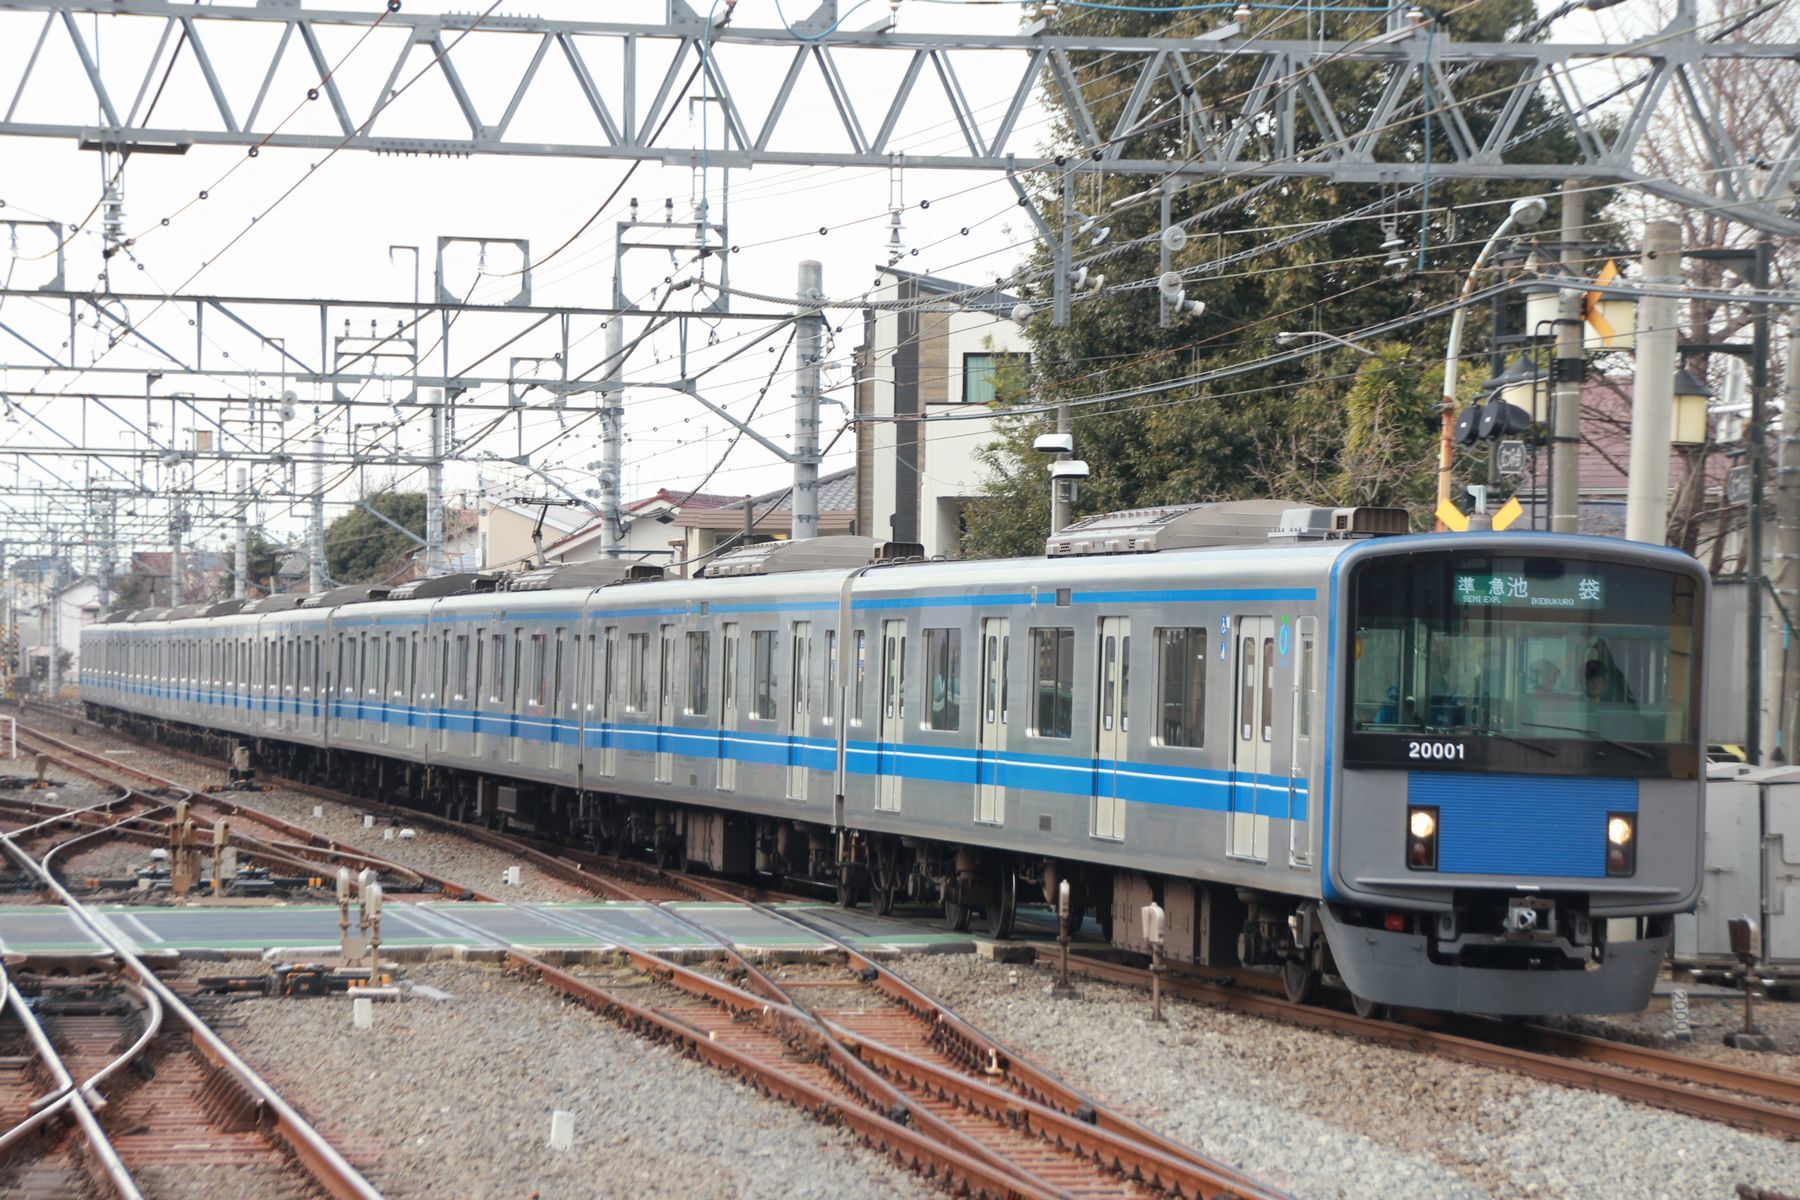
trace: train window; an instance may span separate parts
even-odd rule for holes
[[[710,648],[710,631],[689,631],[686,636],[688,661],[688,680],[686,712],[690,715],[706,715],[709,710]]]
[[[798,622],[791,627],[790,695],[791,719],[790,729],[797,732],[806,728],[810,709],[810,622]]]
[[[1114,706],[1116,693],[1117,659],[1117,643],[1114,637],[1108,636],[1103,639],[1101,682],[1101,728],[1110,731],[1114,726]]]
[[[467,687],[470,669],[470,638],[466,635],[456,635],[455,643],[454,673],[446,676],[446,688],[454,688],[453,698],[461,702],[467,698]]]
[[[1072,736],[1072,709],[1074,670],[1073,654],[1074,634],[1070,628],[1041,628],[1032,630],[1034,665],[1035,697],[1030,733],[1040,737],[1068,738]]]
[[[1120,730],[1128,733],[1131,708],[1130,701],[1130,635],[1126,634],[1121,638],[1120,695]]]
[[[605,631],[604,656],[600,696],[602,708],[602,719],[609,722],[613,719],[616,690],[616,678],[618,662],[618,631],[616,626],[608,626]]]
[[[755,719],[774,720],[777,714],[775,691],[776,631],[753,631],[752,660],[752,703],[750,716]]]
[[[960,629],[925,629],[924,634],[925,663],[929,689],[925,715],[925,727],[932,730],[955,731],[960,725]]]
[[[824,671],[825,701],[824,724],[829,725],[835,724],[838,704],[838,659],[837,634],[835,630],[826,630],[825,635],[825,662]]]
[[[1254,638],[1245,638],[1240,647],[1238,669],[1241,693],[1238,709],[1238,718],[1241,726],[1239,736],[1239,741],[1249,741],[1253,733],[1255,690]]]
[[[489,684],[488,702],[498,704],[504,695],[506,683],[505,667],[506,663],[506,639],[504,634],[493,634],[490,639]]]
[[[1301,624],[1298,691],[1297,720],[1296,736],[1310,739],[1315,699],[1315,634],[1312,627],[1312,618],[1303,618]]]
[[[526,664],[523,652],[523,637],[520,631],[515,630],[512,640],[513,673],[509,710],[515,713],[520,711],[520,702],[524,687]]]
[[[854,675],[851,710],[851,723],[856,726],[863,723],[866,706],[867,642],[866,631],[858,630],[854,632]]]
[[[547,659],[547,636],[540,633],[530,635],[529,649],[530,653],[528,672],[527,705],[540,708],[545,706],[548,668]]]
[[[738,691],[738,678],[739,626],[734,623],[726,623],[722,629],[722,662],[721,667],[722,725],[733,728],[734,713],[740,706]]]
[[[1199,747],[1204,745],[1205,693],[1207,629],[1201,628],[1163,628],[1155,631],[1158,668],[1158,727],[1154,735],[1158,744],[1181,747]]]
[[[627,637],[626,657],[627,677],[626,682],[625,711],[629,713],[642,713],[648,710],[647,667],[648,633],[629,633]]]
[[[561,702],[566,634],[564,629],[556,628],[554,636],[554,660],[552,666],[552,674],[549,706],[553,715],[560,708]],[[577,648],[579,648],[579,635],[577,635]]]
[[[1262,686],[1261,733],[1262,740],[1266,743],[1272,741],[1273,687],[1273,679],[1275,663],[1275,643],[1273,638],[1264,638],[1262,645],[1262,665],[1261,682]]]
[[[586,710],[591,713],[595,707],[593,698],[596,690],[596,658],[598,637],[590,633],[584,640],[577,634],[577,644],[580,649],[581,662],[580,667],[582,683],[577,687],[585,686],[588,696]],[[579,708],[579,701],[570,707]]]

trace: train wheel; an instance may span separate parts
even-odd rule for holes
[[[1006,940],[1012,936],[1017,910],[1017,877],[1011,870],[1003,870],[998,876],[989,896],[985,909],[984,929],[988,936],[996,940]]]
[[[1287,1000],[1296,1005],[1308,1003],[1312,997],[1317,980],[1317,974],[1304,959],[1290,959],[1283,961],[1282,974]]]
[[[958,932],[967,932],[971,926],[975,910],[973,906],[960,899],[952,900],[947,893],[942,902],[945,924],[948,929]]]
[[[1366,999],[1352,992],[1350,996],[1353,1010],[1359,1018],[1374,1020],[1383,1020],[1387,1018],[1389,1011],[1389,1006],[1385,1004]]]

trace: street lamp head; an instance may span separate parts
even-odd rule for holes
[[[1514,201],[1509,209],[1509,216],[1515,225],[1527,228],[1537,225],[1547,213],[1549,207],[1542,196],[1527,196]]]

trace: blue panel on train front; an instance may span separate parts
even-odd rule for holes
[[[1638,785],[1636,780],[1416,771],[1409,775],[1408,804],[1439,809],[1439,871],[1443,873],[1604,878],[1607,814],[1638,811]]]

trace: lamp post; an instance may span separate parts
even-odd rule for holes
[[[1438,480],[1438,507],[1451,503],[1452,491],[1451,479],[1454,455],[1453,430],[1456,411],[1457,374],[1466,322],[1468,300],[1475,288],[1477,278],[1503,239],[1516,228],[1529,228],[1541,220],[1547,211],[1547,205],[1542,197],[1523,197],[1513,203],[1504,219],[1480,250],[1465,279],[1452,320],[1446,350],[1443,390],[1442,426]]]

